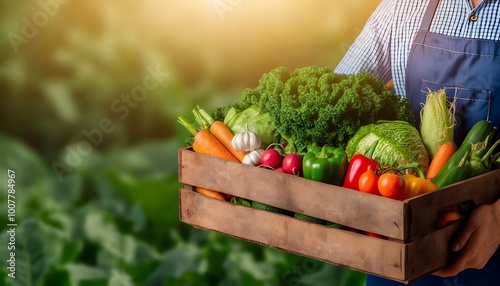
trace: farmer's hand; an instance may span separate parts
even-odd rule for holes
[[[455,276],[463,270],[470,268],[480,269],[484,267],[500,245],[500,200],[491,205],[483,205],[474,210],[462,230],[452,243],[450,247],[452,251],[459,252],[456,259],[449,265],[433,274],[443,277]]]

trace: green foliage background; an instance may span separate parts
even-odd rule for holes
[[[83,1],[44,0],[0,3],[0,88],[0,211],[0,259],[0,285],[323,285],[364,285],[364,275],[350,270],[211,232],[199,230],[179,222],[177,194],[177,152],[188,133],[175,121],[178,114],[190,115],[191,108],[198,104],[207,110],[232,102],[244,87],[255,87],[262,73],[280,65],[290,68],[311,65],[334,67],[352,42],[379,1],[297,1],[203,0]],[[16,278],[7,277],[8,240],[7,169],[15,170]],[[147,69],[155,69],[166,74],[142,99],[127,103],[123,96],[131,93],[150,73]],[[109,132],[96,135],[102,121],[108,122]],[[119,104],[122,111],[113,110],[113,104]],[[93,142],[84,132],[94,133]]]

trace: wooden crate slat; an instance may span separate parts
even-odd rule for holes
[[[301,221],[290,217],[269,212],[219,201],[202,195],[188,189],[179,189],[180,209],[180,220],[189,224],[220,232],[235,237],[254,242],[319,260],[388,278],[393,280],[405,282],[407,274],[403,272],[403,266],[405,259],[405,245],[397,242],[380,239]]]
[[[415,237],[431,233],[436,230],[435,222],[439,212],[444,208],[454,206],[465,201],[473,200],[476,206],[495,202],[500,196],[500,185],[499,187],[500,170],[495,170],[461,182],[421,196],[413,198],[407,201],[407,208],[408,214],[406,217],[408,221],[405,222],[407,229],[406,237],[414,239]]]
[[[213,157],[195,153],[189,149],[179,149],[179,181],[185,184],[207,188],[272,205],[295,212],[303,213],[337,223],[394,238],[404,240],[404,203],[402,202],[322,183],[290,175],[228,161]]]

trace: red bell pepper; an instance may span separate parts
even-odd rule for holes
[[[373,142],[369,150],[366,155],[360,154],[355,154],[351,159],[349,163],[343,185],[343,187],[352,189],[359,190],[359,185],[358,187],[360,177],[365,171],[370,170],[376,170],[379,166],[378,162],[371,158],[377,144],[378,144],[378,140]]]

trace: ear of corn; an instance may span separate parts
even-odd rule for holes
[[[448,102],[446,94],[444,89],[436,91],[429,91],[425,103],[421,112],[421,124],[420,131],[422,139],[431,159],[433,158],[440,146],[444,143],[449,141],[454,142],[455,111],[455,101]]]

